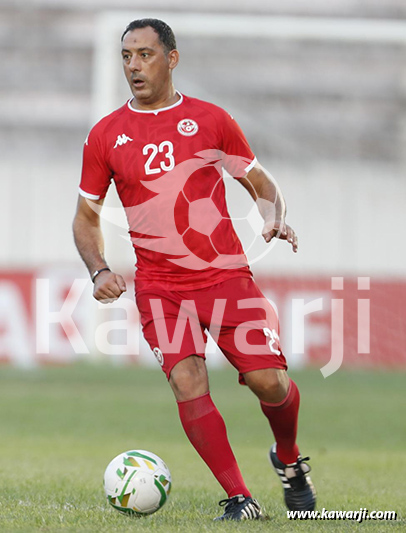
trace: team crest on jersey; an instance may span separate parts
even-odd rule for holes
[[[153,350],[153,352],[158,362],[162,367],[164,363],[164,359],[162,351],[157,347],[156,346]]]
[[[183,119],[178,123],[177,128],[179,133],[185,136],[191,136],[195,135],[198,131],[199,128],[197,123],[194,120],[190,119]]]

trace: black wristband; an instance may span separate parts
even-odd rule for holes
[[[95,279],[98,275],[99,274],[104,271],[111,271],[110,268],[106,267],[99,270],[96,270],[91,277],[92,282],[94,283]]]

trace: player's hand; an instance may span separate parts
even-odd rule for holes
[[[95,280],[93,294],[94,298],[104,304],[111,303],[118,299],[122,293],[126,291],[126,285],[122,276],[106,270],[98,274]]]
[[[298,239],[296,235],[294,230],[287,224],[284,223],[279,225],[275,225],[270,231],[265,224],[262,234],[266,243],[270,242],[273,238],[277,238],[289,242],[292,246],[292,250],[296,253],[298,249]]]

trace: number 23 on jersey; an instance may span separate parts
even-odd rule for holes
[[[150,143],[144,146],[142,151],[144,156],[149,156],[144,166],[146,175],[156,174],[165,171],[167,172],[173,170],[175,166],[175,161],[173,153],[174,148],[172,142],[168,141],[163,141],[157,146],[156,144]],[[160,162],[154,161],[158,153],[164,154],[165,160]]]

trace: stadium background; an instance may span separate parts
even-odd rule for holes
[[[260,283],[280,311],[284,349],[294,367],[327,362],[331,353],[331,299],[344,299],[345,331],[344,363],[351,366],[406,366],[404,343],[405,251],[401,241],[405,223],[405,142],[406,138],[405,93],[405,8],[401,0],[380,1],[284,2],[194,2],[192,6],[180,0],[171,3],[171,14],[183,60],[174,75],[178,90],[211,101],[228,109],[240,123],[258,157],[278,181],[288,202],[288,220],[300,237],[300,250],[296,257],[283,242],[252,267]],[[107,257],[112,267],[124,274],[129,281],[128,302],[100,310],[90,296],[91,286],[78,282],[69,293],[75,279],[89,279],[72,243],[71,229],[80,172],[82,144],[92,123],[125,101],[129,93],[120,70],[118,39],[128,19],[139,16],[131,1],[114,2],[116,13],[105,16],[112,6],[108,1],[1,1],[0,50],[2,64],[0,111],[2,162],[0,293],[0,361],[28,367],[46,362],[62,363],[91,358],[117,363],[138,362],[157,366],[139,333],[137,310],[131,305],[132,251],[121,228],[106,224]],[[304,350],[296,354],[292,298],[308,303],[323,298],[322,308],[305,316]],[[357,299],[370,299],[370,354],[357,354]],[[233,216],[246,216],[250,199],[233,184],[228,188]],[[182,23],[180,16],[204,13],[218,33],[202,36],[197,21]],[[297,38],[289,28],[304,21],[315,23],[315,34],[309,38]],[[286,17],[269,19],[270,37],[255,35],[255,25],[265,17]],[[152,17],[168,10],[167,2],[149,2]],[[331,291],[331,276],[343,277],[344,291]],[[357,277],[370,277],[370,291],[358,291]],[[233,16],[236,29],[225,37],[221,33]],[[111,332],[95,334],[98,325],[111,321]],[[272,28],[287,28],[286,36],[272,37]],[[222,365],[222,359],[213,352],[209,364]],[[256,258],[266,247],[257,243],[253,250]],[[351,25],[362,24],[348,37]],[[37,284],[37,279],[49,280],[48,285]],[[248,28],[248,35],[240,36],[242,27]],[[332,38],[325,25],[338,35]],[[111,193],[111,205],[117,205]]]
[[[398,523],[369,521],[359,526],[377,532],[404,531],[406,481],[405,428],[405,251],[402,238],[405,226],[405,36],[406,9],[403,0],[336,0],[324,1],[196,0],[148,1],[151,17],[171,10],[183,60],[174,76],[179,91],[213,101],[229,110],[243,127],[257,156],[280,183],[288,202],[288,219],[299,235],[300,249],[296,256],[281,242],[253,268],[262,287],[278,308],[282,322],[283,344],[301,392],[299,440],[302,453],[311,455],[312,477],[318,491],[318,509],[397,511]],[[223,527],[212,523],[222,491],[183,434],[171,392],[156,361],[140,336],[132,290],[114,306],[99,308],[91,295],[91,283],[73,245],[71,224],[76,204],[83,142],[93,121],[127,98],[128,92],[117,59],[121,27],[141,13],[135,0],[0,0],[0,136],[1,140],[0,251],[0,531],[98,531],[202,532]],[[296,522],[287,520],[280,484],[265,462],[271,436],[253,394],[238,385],[233,370],[218,355],[209,353],[211,392],[227,424],[229,436],[246,481],[273,522],[244,524],[251,531],[354,531],[352,522]],[[164,509],[146,520],[132,522],[109,508],[103,499],[102,476],[107,463],[120,452],[135,448],[150,450],[164,458],[173,474],[173,492]],[[331,312],[333,300],[344,307],[344,367],[325,380],[320,371],[331,355]],[[108,261],[131,282],[133,258],[122,228],[105,223]],[[249,210],[249,196],[231,182],[228,193],[236,217]],[[203,38],[204,15],[226,33],[228,37]],[[302,320],[292,310],[295,298],[315,309]],[[358,332],[370,336],[370,353],[358,353]],[[198,14],[201,23],[177,26],[181,16]],[[357,313],[370,299],[370,327]],[[332,290],[332,277],[343,278],[343,290]],[[371,290],[359,289],[367,277]],[[303,36],[310,23],[315,35]],[[252,37],[256,22],[262,35]],[[297,349],[304,333],[304,350]],[[117,206],[113,193],[107,201]],[[262,34],[267,24],[271,35]]]

